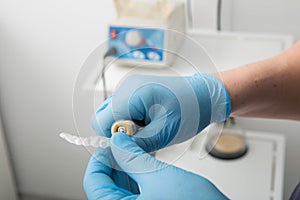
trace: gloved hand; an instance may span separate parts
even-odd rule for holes
[[[196,74],[193,76],[183,77],[132,75],[125,80],[120,85],[110,98],[97,110],[93,119],[93,127],[97,135],[111,136],[110,131],[112,125],[115,121],[125,119],[144,121],[146,126],[134,136],[134,140],[147,152],[155,151],[172,144],[180,143],[189,139],[198,133],[211,123],[224,121],[229,115],[231,111],[230,99],[226,90],[221,81],[212,75],[204,74]]]
[[[129,179],[124,176],[120,178],[115,178],[114,170],[102,162],[105,154],[102,153],[101,159],[91,158],[87,168],[84,180],[84,188],[89,200],[96,200],[107,199],[111,200],[128,199],[147,199],[180,200],[184,199],[195,200],[201,199],[202,200],[211,199],[215,200],[224,199],[228,199],[225,195],[220,192],[210,181],[203,177],[165,163],[159,161],[147,153],[136,144],[130,137],[123,133],[115,133],[111,139],[111,151],[116,163],[133,179]],[[140,186],[140,194],[137,194],[137,188],[135,182]],[[123,183],[128,180],[127,184]]]
[[[89,200],[117,200],[122,199],[128,196],[135,197],[139,192],[138,185],[125,173],[120,169],[112,155],[110,147],[104,149],[100,148],[96,150],[96,151],[91,158],[86,169],[83,184],[86,195]]]

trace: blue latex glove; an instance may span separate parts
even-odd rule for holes
[[[159,161],[147,153],[136,144],[130,137],[123,133],[115,133],[111,139],[111,151],[116,162],[132,179],[121,178],[117,179],[114,176],[114,170],[102,162],[105,156],[109,152],[98,152],[98,159],[92,158],[91,159],[88,165],[84,181],[84,188],[89,200],[107,199],[111,200],[128,199],[147,199],[180,200],[184,199],[195,200],[202,200],[211,199],[216,200],[223,199],[227,199],[210,181],[203,177],[165,163]],[[136,194],[136,186],[133,181],[134,180],[140,187],[140,194]],[[127,186],[129,185],[134,186],[130,188]],[[127,180],[127,184],[123,184]]]
[[[85,175],[83,184],[86,195],[89,200],[111,200],[127,199],[128,196],[133,197],[138,197],[134,194],[139,194],[138,186],[127,174],[122,171],[116,163],[112,155],[110,146],[105,149],[98,148],[91,158],[86,169]]]
[[[93,127],[97,135],[111,136],[110,130],[112,125],[115,121],[124,119],[141,120],[145,122],[146,126],[134,136],[134,140],[147,152],[155,151],[172,144],[180,143],[189,139],[197,134],[212,122],[220,122],[227,119],[231,110],[230,100],[227,92],[221,81],[212,75],[204,74],[196,74],[193,76],[183,77],[132,75],[123,81],[114,93],[111,98],[107,99],[103,105],[97,110],[93,119]]]

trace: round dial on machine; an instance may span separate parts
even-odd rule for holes
[[[128,45],[131,46],[135,47],[140,46],[142,46],[144,42],[144,39],[140,32],[137,30],[129,30],[126,34],[125,40]]]

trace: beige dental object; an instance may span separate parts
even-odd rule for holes
[[[116,121],[112,126],[111,130],[111,134],[113,134],[117,132],[121,132],[125,133],[130,136],[133,136],[140,128],[140,127],[136,125],[133,121],[129,120],[119,120],[121,121]]]

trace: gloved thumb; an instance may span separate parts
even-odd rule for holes
[[[114,157],[119,166],[123,169],[122,170],[134,178],[139,174],[149,173],[163,168],[169,166],[165,163],[161,162],[157,160],[149,154],[147,153],[133,141],[131,137],[130,137],[124,133],[119,132],[114,134],[111,138],[111,149]]]

